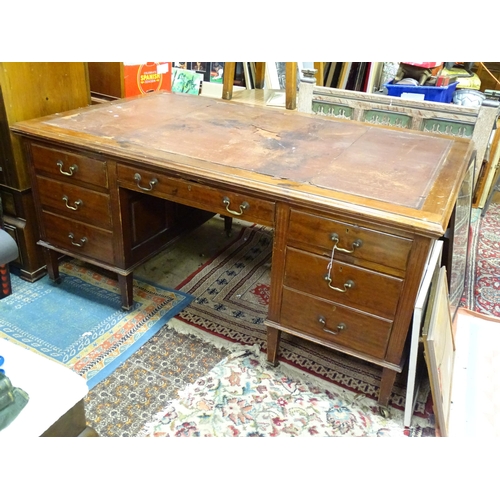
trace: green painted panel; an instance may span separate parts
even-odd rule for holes
[[[353,112],[353,108],[339,104],[329,103],[323,102],[313,101],[312,106],[312,112],[318,114],[322,114],[339,118],[352,119]]]
[[[450,135],[460,137],[469,138],[473,136],[474,125],[469,123],[439,119],[424,119],[422,130],[428,132]]]
[[[407,129],[411,128],[412,119],[411,116],[401,113],[396,113],[379,110],[368,110],[364,115],[364,122],[375,124],[382,125],[397,127]]]

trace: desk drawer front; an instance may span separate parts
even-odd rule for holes
[[[111,229],[111,216],[109,195],[100,193],[71,184],[61,182],[38,176],[37,180],[42,207],[53,209],[67,216],[86,222],[99,225],[104,228]]]
[[[62,150],[49,148],[32,143],[31,148],[33,164],[37,171],[47,173],[59,177],[61,180],[70,182],[75,181],[79,181],[106,188],[108,187],[108,183],[106,163],[103,161],[66,151]]]
[[[333,265],[330,275],[331,283],[324,279],[328,272],[327,267],[331,259],[287,247],[284,283],[286,286],[342,304],[357,308],[370,313],[392,319],[395,314],[403,283],[401,279],[333,260]]]
[[[336,253],[346,255],[339,248],[348,250],[354,258],[368,261],[401,270],[405,270],[412,243],[410,239],[403,238],[396,236],[305,213],[299,211],[291,210],[288,241],[300,245],[301,241],[318,248],[319,252],[330,256],[334,245],[332,234],[338,235],[338,239]],[[362,243],[357,247],[357,241]]]
[[[113,240],[112,233],[108,231],[86,224],[45,212],[42,215],[45,235],[48,243],[57,247],[60,247],[82,255],[100,260],[110,264],[114,264]]]
[[[380,358],[384,358],[392,327],[392,321],[385,320],[323,300],[285,288],[284,287],[281,317],[283,326],[312,335],[316,337],[360,352],[364,354]]]
[[[269,226],[274,226],[274,202],[259,199],[227,190],[215,188],[194,182],[178,179],[155,173],[150,173],[136,168],[118,165],[118,179],[120,185],[137,191],[148,192],[155,196],[164,197],[173,201],[223,215],[235,217]]]

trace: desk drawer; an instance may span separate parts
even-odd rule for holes
[[[311,246],[317,247],[319,253],[330,256],[334,243],[332,236],[333,232],[338,235],[338,239],[336,253],[346,255],[339,249],[345,249],[349,251],[353,258],[364,260],[400,270],[405,270],[412,244],[412,240],[381,232],[310,214],[295,210],[291,210],[288,238],[289,243],[301,246],[305,242]],[[361,245],[357,247],[352,244],[360,239]]]
[[[171,177],[156,173],[152,173],[118,164],[118,181],[120,186],[143,192],[148,192],[155,196],[159,196],[180,203],[223,215],[236,217],[269,226],[274,226],[274,215],[275,203],[227,190],[211,187],[195,182]]]
[[[328,272],[327,267],[331,259],[288,247],[286,253],[286,258],[284,284],[289,287],[339,303],[390,319],[394,318],[404,280],[356,266],[334,260],[330,276],[332,280],[330,284],[324,279]],[[334,291],[329,285],[339,289]]]
[[[100,193],[71,184],[61,182],[43,177],[38,177],[37,181],[42,207],[52,209],[68,217],[91,223],[107,229],[111,229],[111,216],[109,195]]]
[[[334,303],[291,290],[285,287],[283,291],[283,300],[281,312],[281,324],[286,327],[355,350],[367,355],[383,359],[385,354],[392,327],[392,321],[386,320],[344,307]]]
[[[113,240],[112,231],[108,231],[86,224],[45,212],[42,215],[45,235],[47,242],[52,245],[69,250],[80,255],[93,258],[110,264],[114,264]]]
[[[50,174],[68,182],[79,181],[105,188],[108,188],[108,183],[106,163],[107,162],[93,158],[62,150],[45,147],[35,144],[31,144],[32,161],[35,169],[40,172]]]

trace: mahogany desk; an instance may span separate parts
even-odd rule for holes
[[[24,137],[33,179],[33,191],[50,278],[59,280],[57,261],[59,254],[74,256],[118,274],[125,309],[132,305],[132,274],[135,267],[165,247],[180,231],[215,213],[234,216],[274,228],[270,302],[266,324],[268,331],[268,360],[276,365],[281,330],[371,362],[383,367],[379,403],[387,406],[396,374],[402,370],[403,353],[418,288],[432,241],[445,233],[474,145],[468,140],[376,126],[183,94],[154,93],[15,124],[11,129]]]

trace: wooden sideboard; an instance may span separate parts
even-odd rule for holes
[[[280,334],[284,331],[382,366],[379,404],[387,405],[396,374],[402,370],[404,349],[419,285],[433,241],[444,235],[474,150],[470,140],[382,127],[195,96],[159,92],[136,98],[116,101],[13,125],[12,130],[24,137],[34,184],[34,197],[41,228],[40,245],[45,249],[50,278],[58,280],[57,257],[61,252],[118,273],[125,309],[132,305],[133,268],[164,247],[162,211],[145,200],[163,201],[211,213],[222,213],[274,228],[270,300],[267,321],[269,362],[277,364]],[[136,208],[135,197],[140,195],[142,203]]]

